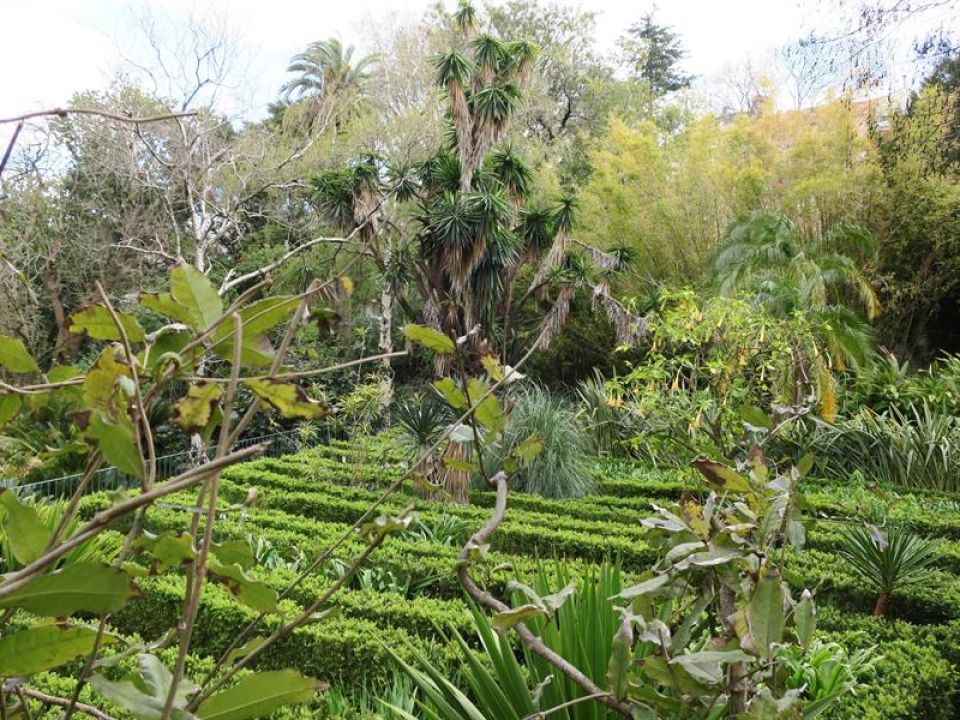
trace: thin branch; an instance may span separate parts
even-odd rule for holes
[[[50,116],[55,116],[63,118],[69,115],[90,115],[132,124],[141,124],[197,116],[199,111],[191,111],[176,113],[171,113],[152,116],[139,117],[112,113],[100,110],[87,108],[54,108],[56,109],[42,110],[6,118],[0,118],[0,124],[17,123],[39,117]]]
[[[23,694],[36,700],[44,704],[57,707],[68,708],[70,705],[70,700],[56,696],[47,694],[37,690],[27,687],[21,687]],[[109,715],[92,706],[78,702],[73,705],[74,709],[99,720],[117,720]]]
[[[268,448],[269,443],[260,443],[241,449],[196,468],[187,471],[173,479],[146,492],[119,503],[98,513],[85,525],[61,545],[46,552],[39,558],[20,570],[6,575],[0,585],[0,598],[23,586],[35,576],[40,574],[60,558],[102,531],[114,521],[141,507],[173,493],[186,489],[211,474],[231,465],[259,454]]]
[[[491,479],[496,487],[496,499],[494,509],[487,523],[470,538],[459,555],[460,563],[456,572],[461,584],[470,596],[479,603],[496,612],[510,611],[511,607],[476,585],[468,570],[472,549],[485,545],[501,523],[505,515],[507,502],[507,476],[502,470]],[[578,668],[550,648],[521,621],[515,628],[522,641],[530,650],[544,659],[587,693],[596,696],[597,700],[628,719],[633,717],[631,707],[600,688]]]

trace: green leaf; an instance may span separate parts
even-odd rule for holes
[[[189,434],[199,432],[207,427],[216,408],[223,394],[223,390],[218,383],[201,381],[190,386],[185,396],[175,403],[171,418],[176,425]]]
[[[504,371],[497,360],[497,359],[490,355],[483,355],[481,358],[481,362],[491,380],[498,383],[504,379]]]
[[[303,676],[292,670],[275,671],[255,673],[245,677],[233,687],[216,693],[199,705],[196,715],[201,720],[243,720],[265,716],[286,705],[303,703],[311,700],[317,692],[326,689],[326,685],[314,679]]]
[[[208,564],[208,573],[215,580],[226,586],[231,593],[244,604],[258,612],[273,613],[278,611],[276,591],[267,584],[249,577],[240,565],[234,564],[224,564],[216,560],[211,560]]]
[[[0,334],[0,365],[12,373],[23,374],[38,372],[39,368],[34,360],[26,350],[22,341],[16,338]]]
[[[575,589],[573,581],[555,593],[543,596],[541,597],[542,603],[547,610],[554,612],[560,609],[573,594]]]
[[[266,367],[271,365],[275,357],[274,349],[266,335],[262,334],[251,335],[245,334],[241,337],[240,364],[244,367]],[[232,362],[234,358],[234,340],[231,338],[213,346],[213,351],[219,356],[225,360]]]
[[[163,572],[171,568],[192,562],[195,557],[192,538],[187,532],[168,530],[157,535],[146,532],[136,540],[135,546],[145,552],[153,558],[153,569],[157,572]]]
[[[53,573],[36,577],[26,584],[6,595],[0,597],[0,608],[20,608],[36,615],[55,617],[66,617],[80,611],[98,613],[114,612],[122,607],[128,599],[138,594],[138,589],[130,576],[120,569],[100,562],[79,562],[68,565],[63,569]]]
[[[129,377],[129,369],[124,365],[117,362],[115,347],[107,347],[100,354],[93,368],[87,372],[83,385],[83,403],[89,408],[105,409],[110,407],[114,392],[114,387],[120,377]]]
[[[141,306],[160,314],[178,323],[192,327],[199,325],[199,320],[188,307],[177,302],[170,293],[141,293],[138,299]]]
[[[442,460],[444,467],[457,471],[472,473],[478,471],[479,467],[478,463],[454,457],[443,457]]]
[[[741,646],[746,650],[764,658],[770,657],[773,651],[770,645],[781,642],[785,623],[784,600],[780,574],[776,571],[767,571],[762,574],[757,583],[753,596],[742,612],[745,623],[733,623],[741,640]],[[749,633],[743,634],[745,628]]]
[[[190,319],[188,323],[197,330],[205,330],[223,315],[223,307],[221,299],[208,278],[195,268],[182,262],[173,268],[170,275],[170,295],[175,302],[187,309]]]
[[[618,699],[623,700],[627,696],[629,672],[631,663],[631,654],[633,639],[632,624],[628,618],[624,618],[612,641],[611,654],[608,662],[606,678],[608,690]]]
[[[746,406],[740,408],[739,413],[742,420],[752,427],[760,429],[773,430],[774,426],[773,421],[769,415],[759,408],[754,406]]]
[[[813,466],[814,462],[814,455],[808,451],[799,460],[796,465],[797,472],[802,479],[804,477],[809,473]]]
[[[725,671],[724,666],[731,663],[745,662],[751,660],[750,656],[739,650],[721,650],[717,651],[704,651],[678,655],[669,662],[678,665],[688,672],[695,680],[707,684],[714,685],[722,681],[725,677]]]
[[[403,333],[410,341],[421,345],[439,354],[452,354],[456,347],[454,342],[451,338],[437,330],[422,325],[412,324],[408,324],[403,327]]]
[[[434,385],[451,407],[460,410],[466,409],[468,403],[466,397],[451,377],[445,377],[434,381]]]
[[[676,571],[683,571],[693,566],[700,567],[711,567],[727,563],[741,558],[742,554],[740,550],[736,548],[715,547],[708,550],[688,555],[674,566]]]
[[[800,600],[794,608],[794,622],[796,629],[799,642],[804,649],[808,649],[816,628],[816,609],[812,594],[808,589],[804,589]]]
[[[504,633],[519,623],[547,613],[543,608],[536,604],[526,604],[506,611],[500,612],[494,615],[491,621],[492,628],[500,633]]]
[[[122,338],[114,320],[107,308],[100,305],[92,305],[73,313],[70,317],[69,331],[76,334],[85,333],[90,337],[97,340],[112,341],[120,341]],[[145,333],[136,318],[126,313],[116,311],[117,317],[131,343],[141,342],[145,341]]]
[[[399,517],[380,515],[373,521],[362,524],[358,529],[358,534],[361,538],[368,539],[372,539],[392,533],[406,530],[413,523],[414,515],[408,515]]]
[[[310,399],[300,385],[269,379],[262,380],[254,379],[243,381],[258,397],[278,410],[284,418],[298,418],[316,420],[325,417],[329,412],[329,406],[324,403]]]
[[[544,443],[543,438],[535,434],[527,438],[516,445],[511,452],[511,456],[519,460],[522,467],[526,467],[541,454],[544,448]]]
[[[469,378],[467,388],[467,395],[471,404],[474,408],[474,416],[481,425],[494,432],[498,432],[506,426],[506,418],[496,397],[491,393],[483,397],[489,389],[485,382],[477,378]]]
[[[178,329],[172,326],[166,326],[150,336],[151,341],[145,353],[141,353],[140,358],[148,370],[152,373],[167,363],[173,361],[182,369],[187,370],[192,369],[203,352],[203,348],[199,345],[185,355],[182,352],[195,335],[191,331]]]
[[[22,403],[20,396],[13,394],[0,394],[0,427],[1,427],[17,416],[20,410]]]
[[[137,657],[140,676],[118,681],[112,681],[98,674],[91,677],[90,684],[95,690],[118,705],[130,711],[134,716],[143,720],[160,720],[173,682],[173,676],[155,655],[142,654]],[[170,717],[176,720],[187,720],[191,717],[185,710],[190,696],[200,688],[189,680],[181,680],[174,694],[173,711]]]
[[[709,483],[729,492],[738,493],[747,492],[751,489],[748,480],[731,468],[720,463],[708,460],[698,459],[691,463],[705,478]]]
[[[226,666],[230,666],[239,660],[245,657],[266,643],[267,638],[263,636],[256,636],[239,647],[233,649],[226,657],[224,662]]]
[[[670,582],[670,576],[666,574],[662,574],[645,580],[621,591],[618,597],[627,600],[631,600],[638,597],[650,594],[655,594]]]
[[[227,540],[222,543],[212,543],[211,551],[220,563],[229,565],[234,564],[241,566],[244,569],[248,569],[254,566],[256,562],[254,552],[249,543],[244,540]]]
[[[39,625],[4,636],[0,638],[0,677],[6,678],[29,675],[53,669],[91,653],[95,646],[97,631],[88,627],[63,625]],[[101,645],[114,644],[117,640],[114,636],[104,633]]]
[[[266,298],[253,302],[241,309],[242,335],[249,335],[261,334],[270,330],[278,324],[292,315],[300,305],[302,301],[301,297],[291,296],[278,296]],[[233,322],[226,321],[218,327],[213,336],[215,341],[220,341],[234,336]]]
[[[123,472],[138,478],[143,478],[143,461],[135,440],[134,429],[132,423],[126,415],[119,415],[117,422],[111,422],[103,411],[94,411],[90,417],[90,422],[86,432],[88,437],[95,440],[105,460]]]
[[[15,492],[9,489],[1,489],[0,494],[0,506],[4,511],[0,520],[10,550],[16,560],[23,565],[28,565],[40,557],[51,540],[51,531],[44,525],[34,506],[24,504],[20,501]]]

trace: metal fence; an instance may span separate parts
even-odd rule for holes
[[[269,440],[269,446],[260,456],[277,456],[291,453],[307,447],[329,444],[331,440],[348,440],[348,433],[324,427],[316,432],[303,435],[296,432],[281,432],[242,439],[234,446],[238,449]],[[6,480],[0,481],[0,487],[11,487],[22,498],[33,496],[55,498],[69,497],[77,490],[82,478],[82,473],[18,485],[14,481]],[[106,467],[95,472],[84,492],[107,491],[139,487],[140,479],[123,472],[114,467]],[[186,451],[157,457],[157,480],[163,480],[174,476],[187,469],[193,452]],[[215,452],[215,445],[210,445],[205,450],[208,458],[212,458]]]

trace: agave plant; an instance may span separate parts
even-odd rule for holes
[[[467,689],[463,689],[417,649],[411,649],[415,663],[411,665],[396,657],[398,663],[419,689],[423,698],[417,702],[423,717],[433,720],[477,720],[484,718],[503,720],[519,720],[550,715],[553,709],[564,709],[555,716],[573,720],[612,720],[620,716],[601,704],[587,700],[582,691],[566,678],[558,678],[556,669],[526,649],[521,662],[507,638],[496,632],[489,617],[472,605],[472,617],[479,641],[480,653],[459,634],[453,633],[465,659],[462,673]],[[615,632],[620,618],[608,599],[621,591],[621,576],[618,566],[606,563],[590,572],[553,617],[532,622],[530,627],[544,639],[545,643],[584,671],[594,682],[603,685]],[[570,580],[570,570],[561,562],[539,566],[532,593],[543,594]],[[408,708],[401,708],[395,703],[383,702],[400,718],[415,720],[419,717]],[[525,596],[519,589],[516,598],[522,602]]]
[[[853,528],[846,533],[840,551],[849,561],[854,572],[873,587],[878,593],[873,615],[880,617],[885,616],[890,597],[895,590],[920,582],[925,578],[929,569],[938,559],[938,546],[936,542],[912,533],[909,529],[899,526],[893,526],[884,531],[872,526]]]

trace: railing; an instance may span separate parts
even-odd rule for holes
[[[306,447],[330,443],[331,439],[347,440],[348,436],[345,432],[324,427],[317,432],[305,435],[295,432],[282,432],[242,439],[235,444],[236,449],[267,441],[271,443],[261,456],[277,456],[294,452]],[[21,498],[32,496],[56,498],[69,497],[76,491],[83,477],[80,473],[19,485],[10,480],[0,481],[0,487],[12,487]],[[114,467],[107,467],[94,472],[85,492],[109,491],[139,487],[140,479],[123,472]],[[186,451],[157,457],[157,479],[162,480],[172,477],[187,469],[192,451]],[[215,445],[206,447],[207,458],[211,458],[215,451]]]

